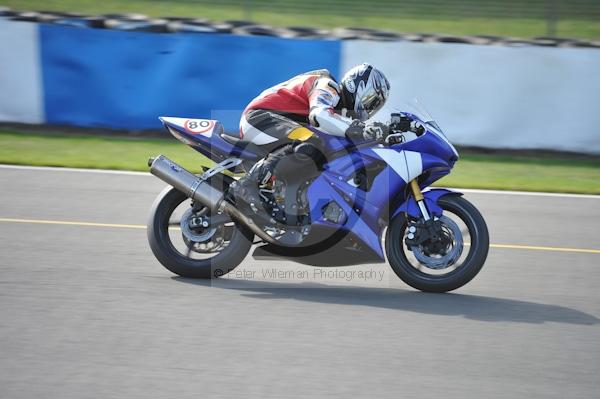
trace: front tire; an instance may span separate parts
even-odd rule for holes
[[[151,249],[158,261],[168,270],[182,277],[208,279],[220,277],[230,272],[241,263],[248,253],[251,247],[254,235],[245,228],[237,223],[230,227],[231,233],[227,245],[213,256],[206,259],[193,259],[191,247],[185,254],[178,250],[169,232],[169,228],[174,224],[169,221],[175,209],[179,207],[187,198],[183,193],[172,187],[166,187],[153,203],[147,230],[148,238]]]
[[[397,215],[390,224],[386,239],[386,251],[390,265],[399,278],[412,287],[422,291],[437,293],[451,291],[463,286],[470,281],[478,274],[486,260],[489,248],[489,237],[486,223],[479,211],[467,200],[457,195],[449,195],[439,199],[438,203],[445,213],[451,213],[461,220],[464,225],[470,238],[469,252],[459,266],[453,266],[452,270],[447,273],[437,274],[427,273],[422,265],[416,265],[408,259],[409,250],[405,243],[405,239],[408,222],[403,214]]]

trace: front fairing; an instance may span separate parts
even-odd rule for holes
[[[406,142],[389,146],[370,142],[354,143],[347,139],[324,134],[315,130],[321,139],[329,160],[325,167],[325,171],[309,187],[308,196],[311,207],[312,223],[334,229],[350,231],[377,254],[383,258],[383,251],[380,241],[382,230],[389,222],[389,217],[397,212],[407,200],[407,184],[413,179],[417,179],[421,188],[425,188],[435,181],[449,173],[458,158],[457,152],[435,123],[426,122],[413,115],[411,115],[425,126],[426,132],[420,136]],[[383,167],[373,180],[368,190],[364,190],[354,184],[353,180],[358,170],[379,164]],[[327,221],[323,211],[330,201],[335,201],[343,210],[346,215],[344,223],[338,224]]]
[[[445,164],[450,170],[458,159],[458,154],[452,145],[439,135],[432,130],[430,126],[426,125],[426,133],[425,133],[413,140],[404,143],[396,144],[389,147],[398,151],[413,151],[421,153],[424,157],[426,155],[432,158],[436,158],[438,162]]]
[[[419,116],[409,113],[404,114],[410,117],[414,120],[421,123],[426,128],[426,133],[415,139],[398,145],[404,149],[421,151],[437,157],[453,165],[459,157],[459,155],[456,149],[450,142],[436,122],[432,120],[421,119]]]
[[[427,121],[426,118],[421,119],[417,114],[405,113],[405,115],[409,116],[414,120],[420,122],[426,129],[426,133],[415,139],[407,142],[387,147],[399,150],[407,150],[425,153],[438,158],[449,164],[450,169],[459,157],[458,153],[455,148],[446,137],[435,121],[431,120]],[[373,141],[364,140],[354,141],[350,140],[345,137],[339,137],[325,133],[313,127],[309,126],[312,131],[320,139],[322,147],[327,155],[339,156],[353,151],[359,148],[383,146]]]
[[[319,139],[322,147],[327,154],[330,154],[345,150],[354,148],[358,145],[362,145],[368,143],[367,141],[362,141],[354,142],[350,140],[345,137],[341,137],[328,134],[321,131],[311,126],[308,126],[309,128]],[[374,141],[370,143],[375,144]]]

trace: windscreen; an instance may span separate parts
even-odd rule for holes
[[[458,153],[454,147],[449,141],[445,134],[425,107],[417,98],[414,98],[406,104],[406,109],[402,111],[411,113],[418,117],[423,122],[427,125],[427,129],[438,136],[449,145],[453,152],[458,156]]]

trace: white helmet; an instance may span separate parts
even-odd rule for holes
[[[379,110],[383,107],[389,96],[390,85],[389,82],[383,73],[368,63],[363,63],[352,68],[342,77],[341,84],[342,88],[341,93],[341,97],[343,106],[353,113],[353,117],[363,121],[371,117]]]

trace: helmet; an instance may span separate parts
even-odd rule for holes
[[[341,84],[341,98],[344,106],[351,112],[353,112],[352,116],[363,121],[373,116],[378,110],[382,108],[389,96],[390,85],[389,82],[383,73],[368,63],[363,63],[352,68],[342,77]]]

